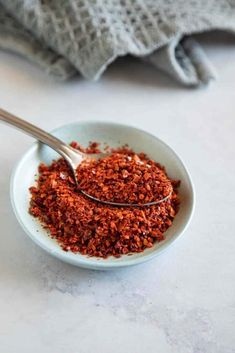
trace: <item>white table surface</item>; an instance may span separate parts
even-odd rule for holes
[[[167,252],[150,262],[136,267],[110,272],[98,272],[79,269],[63,263],[42,251],[22,231],[13,214],[9,199],[9,180],[12,169],[20,157],[33,141],[30,137],[1,124],[0,129],[1,156],[0,163],[0,351],[4,353],[121,353],[206,353],[235,353],[235,182],[235,49],[234,40],[217,46],[205,44],[207,51],[219,74],[218,80],[207,88],[195,89],[182,88],[163,75],[139,62],[123,60],[112,66],[99,83],[86,82],[79,77],[67,83],[56,82],[35,66],[16,56],[0,52],[0,105],[13,112],[48,130],[72,121],[91,119],[125,122],[138,126],[154,133],[171,145],[183,158],[190,170],[195,184],[197,199],[196,211],[190,226],[182,238]]]

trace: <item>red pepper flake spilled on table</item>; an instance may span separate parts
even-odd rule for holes
[[[30,187],[31,197],[29,212],[40,221],[49,232],[51,237],[56,239],[64,251],[78,252],[85,255],[105,258],[109,256],[119,257],[124,254],[138,253],[152,247],[154,243],[164,240],[164,234],[171,225],[179,207],[179,200],[177,194],[179,182],[168,178],[163,167],[151,160],[143,153],[137,154],[127,148],[121,148],[114,151],[105,161],[94,162],[89,166],[84,164],[76,171],[81,179],[80,186],[88,192],[93,190],[93,195],[101,196],[108,201],[112,195],[112,200],[143,203],[149,202],[155,198],[161,198],[170,192],[170,197],[159,204],[147,207],[114,207],[92,201],[78,191],[71,172],[65,161],[60,159],[47,166],[43,163],[39,167],[39,177],[36,186]],[[87,149],[83,150],[88,153],[99,153],[98,143],[92,143]],[[75,148],[82,148],[74,141],[71,145]],[[102,177],[105,182],[102,186]],[[154,177],[157,182],[154,186]],[[92,185],[92,176],[94,177]]]

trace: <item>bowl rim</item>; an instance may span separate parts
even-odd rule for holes
[[[40,142],[36,141],[25,151],[13,168],[10,179],[10,199],[13,210],[17,220],[24,231],[37,245],[51,255],[63,261],[82,268],[86,268],[100,270],[119,268],[129,266],[140,264],[150,260],[161,254],[172,245],[175,241],[181,237],[188,227],[193,216],[195,208],[195,190],[192,178],[184,162],[179,154],[165,142],[155,135],[138,127],[124,123],[118,123],[110,121],[100,120],[87,120],[83,121],[77,121],[62,125],[49,132],[55,134],[65,128],[74,126],[102,124],[110,126],[129,128],[136,130],[154,138],[174,155],[174,156],[180,163],[182,168],[183,168],[188,180],[190,189],[190,209],[186,221],[181,230],[175,232],[174,235],[154,251],[146,255],[142,252],[142,256],[135,258],[127,257],[123,261],[121,256],[118,262],[109,262],[105,263],[105,259],[93,257],[84,257],[84,260],[80,258],[69,257],[70,252],[64,252],[55,249],[53,252],[46,244],[39,240],[37,236],[33,235],[22,220],[17,208],[15,201],[14,187],[16,180],[18,170],[23,162],[33,151],[37,149]]]

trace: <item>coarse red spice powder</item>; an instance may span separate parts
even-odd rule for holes
[[[126,148],[113,153],[103,159],[83,162],[77,170],[77,176],[79,183],[79,187],[88,194],[97,198],[100,200],[109,201],[120,203],[143,204],[155,201],[160,201],[172,193],[173,189],[171,181],[167,176],[162,166],[154,161],[149,159],[142,153],[138,155]]]
[[[150,159],[144,153],[136,154],[128,148],[116,149],[106,160],[95,161],[90,164],[84,163],[77,169],[77,173],[81,188],[93,196],[106,200],[118,202],[145,203],[161,199],[170,194],[168,199],[156,205],[145,207],[115,207],[102,204],[91,200],[79,192],[69,167],[62,158],[48,166],[42,163],[39,167],[39,177],[37,181],[37,185],[30,188],[31,200],[29,212],[40,221],[49,232],[51,237],[56,239],[65,251],[78,252],[85,255],[94,256],[105,258],[111,255],[119,257],[123,254],[129,254],[143,251],[144,249],[152,247],[154,243],[163,240],[165,231],[170,227],[179,207],[179,200],[177,194],[179,182],[168,178],[163,167]],[[98,153],[99,151],[97,143],[93,143],[85,151],[89,153]],[[71,145],[75,148],[82,148],[74,141]]]

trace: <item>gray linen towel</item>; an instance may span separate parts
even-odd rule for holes
[[[0,48],[21,54],[38,64],[49,72],[63,79],[69,78],[79,72],[86,78],[95,80],[99,78],[109,64],[118,57],[130,54],[141,58],[152,65],[166,72],[184,85],[193,86],[208,83],[214,76],[213,69],[201,47],[190,35],[216,29],[235,31],[235,0],[9,0],[0,0]]]

